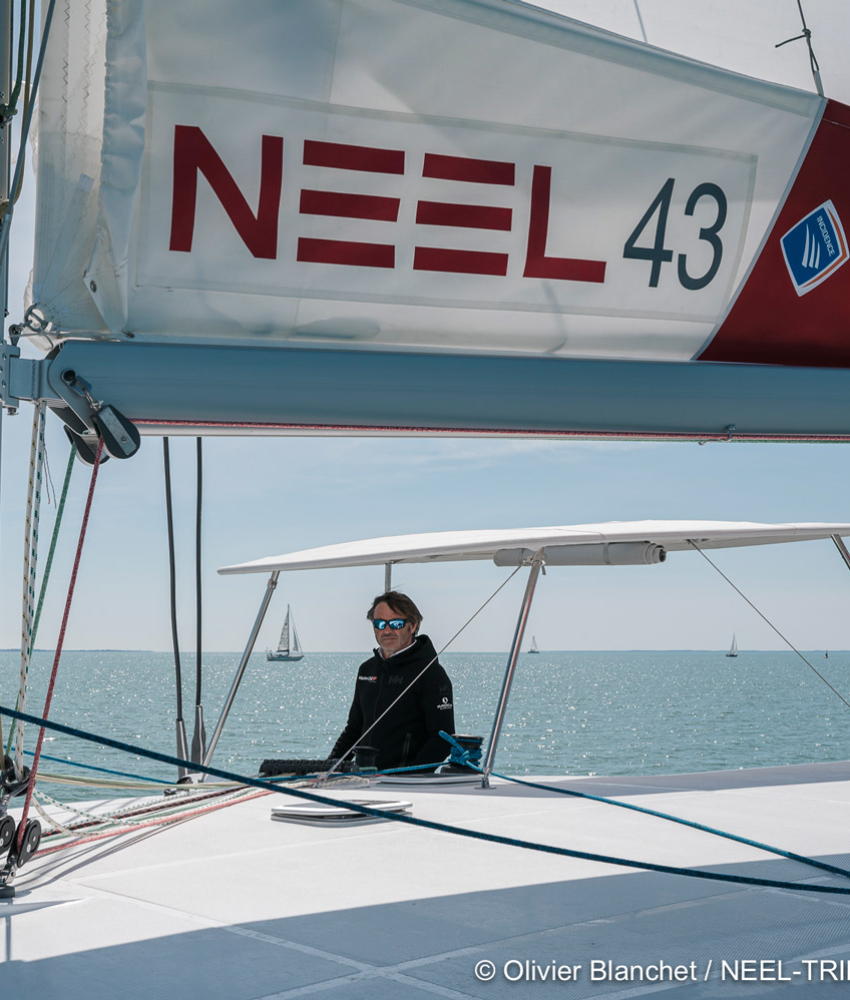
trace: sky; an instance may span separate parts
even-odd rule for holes
[[[221,577],[214,572],[222,565],[339,541],[400,533],[480,527],[518,527],[648,518],[698,518],[769,521],[848,521],[848,448],[840,445],[633,444],[455,439],[294,438],[256,439],[206,438],[204,444],[205,497],[203,523],[204,647],[209,650],[242,650],[264,592],[265,576]],[[528,627],[543,649],[713,649],[727,646],[734,631],[742,648],[782,648],[780,641],[697,553],[672,553],[664,564],[649,567],[551,568],[538,587]],[[136,458],[104,464],[99,478],[66,641],[68,648],[170,649],[168,571],[161,441],[146,437]],[[809,649],[850,648],[847,631],[850,576],[830,541],[713,552],[712,559],[797,646]],[[383,590],[382,567],[283,573],[257,647],[274,646],[287,603],[292,605],[306,651],[369,650],[372,637],[364,618],[372,597]],[[425,617],[423,628],[441,647],[503,582],[510,572],[484,562],[395,567],[393,584],[414,596]],[[30,414],[3,419],[2,509],[0,646],[15,646],[20,628],[20,582]],[[195,440],[171,440],[178,553],[179,617],[183,650],[194,646],[194,562]],[[48,649],[54,644],[91,471],[77,463],[37,645]],[[450,647],[459,651],[509,649],[523,588],[523,570]],[[59,489],[69,447],[51,419],[47,439],[52,480]],[[55,508],[46,507],[42,514],[41,561],[45,560]]]
[[[203,528],[204,648],[210,651],[242,650],[263,594],[266,580],[260,576],[220,577],[219,566],[324,544],[390,534],[484,527],[503,528],[656,518],[850,522],[850,449],[847,445],[675,444],[445,438],[205,438],[205,477]],[[673,553],[665,564],[650,567],[552,568],[540,582],[528,625],[542,649],[723,649],[736,632],[741,650],[783,648],[783,643],[697,553]],[[66,639],[67,648],[171,649],[161,440],[145,437],[137,457],[102,467]],[[794,644],[803,649],[849,649],[850,576],[830,541],[719,551],[713,559]],[[383,568],[283,573],[257,648],[275,645],[287,604],[291,604],[306,651],[368,651],[373,640],[364,616],[373,596],[383,590]],[[3,416],[0,477],[0,647],[19,643],[23,538],[31,411],[27,406],[15,417]],[[484,562],[395,568],[394,585],[410,593],[425,614],[423,627],[440,649],[502,584],[510,572]],[[178,558],[179,623],[183,651],[194,647],[194,439],[172,440]],[[37,644],[41,649],[55,646],[90,472],[77,462]],[[449,648],[459,651],[508,650],[523,590],[524,570],[464,630]],[[32,257],[33,186],[30,178],[16,213],[10,280],[10,321],[19,320]],[[69,447],[55,417],[46,431],[53,485],[60,487]],[[40,566],[45,561],[56,507],[42,507]],[[822,59],[825,76],[836,63]],[[651,9],[643,9],[651,37]]]

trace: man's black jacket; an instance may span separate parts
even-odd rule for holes
[[[379,769],[439,763],[448,756],[450,747],[439,735],[439,730],[454,733],[452,687],[448,676],[437,660],[434,648],[428,636],[419,635],[411,647],[385,660],[379,649],[359,667],[354,696],[347,723],[330,754],[332,758],[340,757],[359,742],[361,736],[430,661],[434,661],[424,673],[365,737],[361,743],[378,749],[377,764]]]

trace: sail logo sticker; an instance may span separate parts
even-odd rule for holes
[[[797,294],[802,296],[831,276],[850,257],[846,236],[834,205],[830,199],[808,214],[781,238],[781,245],[786,264]]]

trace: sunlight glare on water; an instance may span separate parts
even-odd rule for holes
[[[793,653],[747,651],[734,660],[720,651],[640,652],[555,652],[520,656],[495,767],[512,774],[640,775],[730,769],[849,759],[850,709]],[[325,758],[345,722],[361,654],[309,654],[297,663],[268,663],[262,653],[252,657],[213,761],[218,766],[254,776],[263,758]],[[121,651],[65,652],[60,668],[50,717],[55,721],[169,754],[175,753],[175,673],[171,654]],[[453,682],[457,731],[489,737],[506,661],[504,653],[447,654],[441,658]],[[47,733],[44,755],[169,780],[174,775],[168,766],[69,737]],[[207,732],[211,735],[238,664],[239,654],[205,654],[203,696]],[[808,655],[819,671],[846,697],[850,692],[850,653],[835,651],[824,661],[822,652]],[[41,713],[52,659],[48,652],[36,652],[31,669],[28,712]],[[18,657],[6,651],[0,661],[0,691],[7,706],[17,688]],[[184,717],[191,742],[194,698],[194,662],[184,657]],[[49,792],[65,799],[100,797],[104,792],[50,784]],[[44,760],[42,771],[81,773],[66,764]],[[34,749],[38,731],[28,729],[24,747]]]

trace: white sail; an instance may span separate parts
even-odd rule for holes
[[[278,652],[289,653],[290,649],[290,607],[288,606],[283,626],[281,632],[278,645]]]
[[[92,417],[64,374],[72,370],[149,435],[180,426],[210,433],[417,430],[762,439],[850,437],[844,382],[850,371],[850,246],[846,236],[850,108],[812,93],[804,45],[773,48],[799,31],[798,11],[761,0],[744,14],[726,0],[686,6],[663,0],[603,4],[560,0],[550,12],[516,0],[98,0],[83,5],[61,0],[49,42],[39,102],[37,226],[32,288],[33,320],[50,324],[44,347],[64,346],[38,374],[14,360],[13,399],[57,398],[93,433]],[[830,96],[850,98],[840,31],[823,31],[817,42],[830,67]],[[406,391],[384,392],[400,367]],[[599,21],[599,28],[563,17],[560,11]]]
[[[733,632],[733,635],[731,645],[729,650],[726,655],[728,657],[738,657],[738,649],[736,636]]]
[[[295,654],[301,654],[302,651],[297,631],[293,617],[291,620],[291,634],[290,653]]]
[[[303,653],[298,636],[294,618],[289,605],[287,605],[287,611],[281,631],[277,649],[267,652],[267,660],[280,661],[292,661],[299,660],[303,657]]]
[[[221,338],[230,342],[361,344],[681,361],[695,357],[717,331],[787,192],[825,109],[823,98],[683,59],[527,5],[491,0],[250,0],[121,0],[104,8],[99,0],[92,15],[108,26],[104,51],[77,50],[74,4],[50,44],[40,125],[39,237],[33,295],[49,318],[75,334]],[[105,77],[105,105],[88,99]],[[69,277],[82,259],[86,281]],[[69,56],[80,73],[68,77]]]

